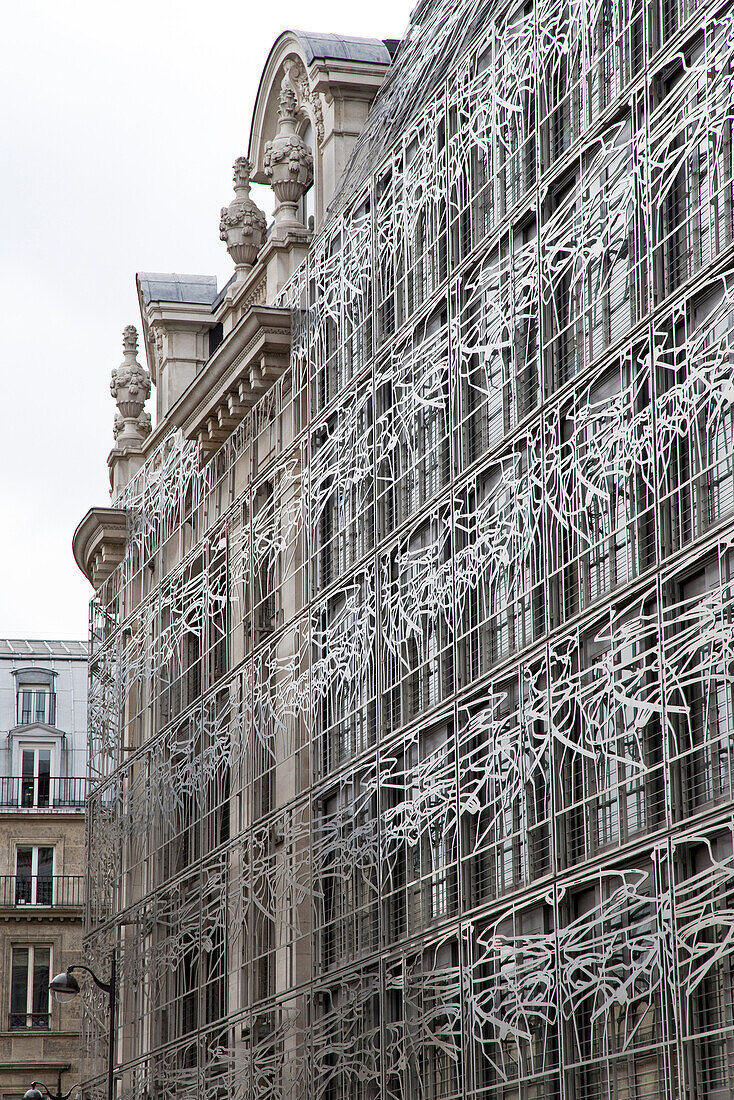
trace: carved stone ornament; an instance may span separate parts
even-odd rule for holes
[[[234,164],[234,183],[235,197],[229,206],[221,209],[219,231],[220,239],[225,241],[229,253],[236,266],[238,272],[248,269],[252,266],[264,241],[267,227],[265,215],[250,197],[250,174],[253,167],[246,157],[238,157]]]
[[[156,370],[160,373],[164,360],[164,334],[158,326],[151,326],[150,331],[150,349],[155,362]]]
[[[275,229],[280,235],[290,228],[304,229],[297,216],[297,204],[313,179],[313,157],[311,151],[297,132],[297,113],[296,94],[286,75],[283,80],[279,97],[278,130],[274,139],[265,146],[263,167],[278,201],[275,213]]]
[[[139,430],[144,438],[152,432],[152,424],[150,412],[142,411],[136,421]],[[116,441],[124,429],[125,423],[125,418],[118,412],[115,412],[113,427],[113,434]]]
[[[298,93],[299,107],[306,102],[310,107],[315,125],[317,138],[320,147],[324,142],[324,122],[320,95],[311,88],[308,76],[299,60],[295,58],[290,58],[285,61],[284,66],[289,78],[291,85],[297,89]]]
[[[139,446],[150,430],[150,415],[144,412],[144,405],[151,392],[151,382],[149,373],[137,360],[138,335],[135,327],[129,324],[123,331],[123,361],[117,369],[112,371],[110,390],[117,403],[118,410],[116,414],[113,430],[118,448]]]

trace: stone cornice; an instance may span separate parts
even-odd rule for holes
[[[209,328],[212,323],[212,314],[211,305],[194,303],[158,301],[152,301],[145,306],[145,312],[151,324],[158,321],[175,323],[177,327],[189,326],[198,329],[202,327]]]
[[[41,822],[48,822],[49,818],[61,818],[65,819],[78,817],[83,818],[86,810],[82,807],[77,809],[71,808],[51,808],[47,810],[27,809],[16,807],[0,807],[0,817],[5,825],[12,819],[21,820],[25,823],[34,818]]]
[[[82,572],[97,590],[122,560],[127,532],[127,518],[123,510],[106,507],[90,508],[73,534],[72,545],[75,561]]]
[[[13,1038],[14,1043],[16,1039],[44,1037],[63,1038],[79,1038],[81,1031],[81,1027],[74,1030],[67,1029],[24,1029],[0,1030],[0,1035]],[[19,1073],[36,1074],[39,1069],[39,1062],[37,1057],[27,1062],[17,1059],[3,1064],[3,1074]],[[43,1056],[43,1069],[47,1074],[52,1070],[54,1074],[66,1072],[72,1068],[72,1063],[68,1061],[63,1061]]]
[[[23,910],[19,913],[17,907],[0,907],[0,923],[31,923],[37,926],[42,924],[55,923],[77,923],[83,921],[84,905],[75,906],[55,906],[53,912],[49,910],[41,913],[34,907],[28,907],[28,911]]]
[[[308,70],[313,93],[322,93],[328,98],[347,98],[364,99],[371,102],[385,78],[386,66],[381,64],[328,59],[318,59],[311,64]]]
[[[253,305],[247,311],[201,373],[188,389],[173,411],[186,437],[199,442],[203,457],[207,457],[219,448],[261,396],[285,370],[289,362],[291,316],[289,310],[271,306]]]

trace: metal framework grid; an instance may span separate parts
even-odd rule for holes
[[[121,994],[119,1097],[126,1098],[589,1100],[731,1096],[734,1085],[734,696],[734,275],[732,161],[734,30],[733,6],[686,0],[536,0],[535,5],[441,0],[421,4],[357,146],[344,188],[282,303],[293,309],[292,367],[207,466],[194,445],[172,433],[123,496],[131,528],[125,559],[92,601],[91,772],[98,783],[89,811],[88,958],[102,969],[112,941],[118,945]],[[87,1021],[92,1096],[102,1095],[105,1022],[101,1001]]]

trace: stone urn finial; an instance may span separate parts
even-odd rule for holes
[[[220,239],[226,243],[228,252],[235,264],[238,277],[246,273],[253,264],[264,241],[267,227],[265,215],[250,197],[250,174],[253,167],[246,157],[238,157],[234,164],[234,183],[235,197],[229,206],[221,209],[219,231]]]
[[[112,371],[110,389],[118,408],[113,429],[117,448],[139,447],[142,442],[151,429],[150,415],[144,411],[144,405],[151,392],[151,382],[149,373],[137,360],[138,333],[134,326],[128,324],[123,331],[123,361],[117,369]]]
[[[279,96],[278,129],[275,138],[264,147],[263,167],[278,201],[275,213],[275,234],[283,237],[289,228],[303,231],[304,227],[297,217],[297,204],[313,179],[313,157],[311,151],[297,132],[297,106],[295,92],[286,73],[283,79]]]

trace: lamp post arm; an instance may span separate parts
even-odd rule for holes
[[[100,980],[97,976],[90,968],[83,964],[73,964],[67,967],[67,973],[77,970],[82,970],[88,973],[98,988],[109,994],[112,993],[114,986],[112,982],[106,983]]]
[[[60,1078],[59,1079],[59,1085],[58,1098],[49,1090],[45,1083],[38,1081],[31,1081],[31,1088],[35,1088],[40,1087],[51,1100],[60,1100],[61,1095]]]
[[[61,1093],[60,1079],[59,1082],[58,1093],[53,1094],[43,1082],[37,1081],[31,1082],[31,1088],[41,1087],[49,1098],[49,1100],[69,1100],[69,1098],[75,1089],[81,1087],[81,1083],[78,1083],[72,1086],[70,1090],[65,1094]]]

